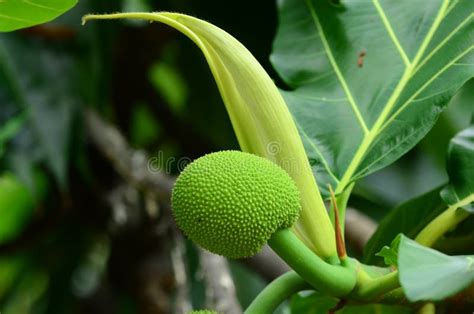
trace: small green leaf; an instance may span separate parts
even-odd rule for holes
[[[52,20],[64,13],[76,5],[77,0],[31,0],[27,1],[9,0],[0,1],[0,32],[6,32],[28,27],[47,22]]]
[[[400,243],[398,263],[400,278],[400,282],[407,297],[412,302],[424,300],[429,300],[436,301],[444,299],[461,291],[474,282],[474,256],[449,256],[435,250],[425,247],[402,235]]]
[[[42,174],[36,173],[36,191],[30,191],[26,185],[18,180],[14,175],[8,174],[3,174],[0,178],[0,244],[4,243],[16,237],[22,230],[25,225],[32,217],[34,206],[45,194],[46,186],[46,179]]]
[[[132,115],[130,119],[130,140],[132,144],[141,147],[149,147],[155,143],[163,132],[162,128],[153,113],[147,105],[143,103],[138,103],[133,106],[133,110]]]
[[[471,126],[457,134],[451,141],[448,151],[447,167],[450,183],[446,188],[441,191],[441,196],[448,205],[463,203],[462,208],[470,212],[474,212],[474,129],[474,125]]]
[[[400,243],[401,235],[399,233],[391,243],[390,246],[384,246],[376,255],[384,258],[384,263],[389,266],[398,266],[398,252]]]
[[[180,114],[184,111],[189,92],[187,88],[186,82],[176,67],[172,64],[165,62],[156,62],[151,66],[149,75],[151,83],[164,99],[166,103],[175,114]]]
[[[11,139],[20,131],[24,124],[26,120],[26,116],[24,114],[20,114],[16,116],[9,119],[5,124],[0,127],[0,158],[1,158],[5,151],[5,146],[7,142]]]

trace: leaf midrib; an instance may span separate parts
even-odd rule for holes
[[[320,158],[323,165],[323,166],[328,173],[335,182],[339,183],[339,180],[332,171],[327,163],[326,159],[323,156],[317,147],[301,126],[299,124],[296,120],[295,121],[297,128],[302,136],[307,139],[308,142],[311,147],[319,157]]]
[[[49,10],[55,12],[60,12],[62,11],[53,7],[47,6],[42,4],[36,3],[30,0],[23,0],[24,3],[28,5],[40,8],[47,10]]]
[[[382,7],[379,2],[379,0],[372,0],[373,3],[386,29],[390,37],[397,49],[403,61],[407,67],[411,66],[411,62],[402,46],[401,42],[398,39]]]

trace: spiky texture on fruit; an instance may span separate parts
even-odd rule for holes
[[[178,225],[189,238],[202,247],[217,254],[232,258],[239,258],[251,256],[257,253],[268,240],[274,232],[281,228],[289,228],[296,222],[301,208],[298,189],[289,175],[280,167],[268,160],[251,154],[238,151],[222,151],[203,156],[188,165],[178,178],[172,193],[172,204],[174,216]]]

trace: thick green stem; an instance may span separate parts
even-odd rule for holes
[[[332,265],[327,263],[314,253],[299,240],[293,232],[288,229],[283,229],[274,233],[268,243],[271,247],[287,264],[316,289],[326,294],[338,297],[348,295],[352,290],[356,283],[356,276],[355,269],[339,265]]]
[[[434,245],[436,241],[440,238],[447,232],[457,225],[469,216],[468,212],[458,208],[468,204],[473,201],[468,198],[466,202],[460,202],[450,206],[449,208],[439,215],[426,226],[424,228],[418,235],[415,239],[418,243],[426,246],[430,246]]]
[[[372,300],[389,292],[400,287],[399,279],[397,270],[377,278],[365,280],[360,286],[359,288],[354,291],[354,297],[360,300]]]
[[[299,291],[312,289],[312,287],[296,273],[294,271],[290,271],[277,278],[264,288],[248,307],[244,313],[247,314],[260,314],[273,313],[280,304],[286,299],[295,293]]]

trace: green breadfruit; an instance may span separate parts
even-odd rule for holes
[[[189,238],[207,250],[231,258],[239,258],[251,256],[257,253],[277,230],[291,227],[297,220],[301,207],[298,189],[289,175],[280,167],[268,160],[251,154],[238,151],[223,151],[206,155],[189,164],[177,179],[172,195],[172,204],[174,216],[178,225]]]
[[[195,310],[188,313],[189,314],[218,314],[218,312],[210,310]]]

